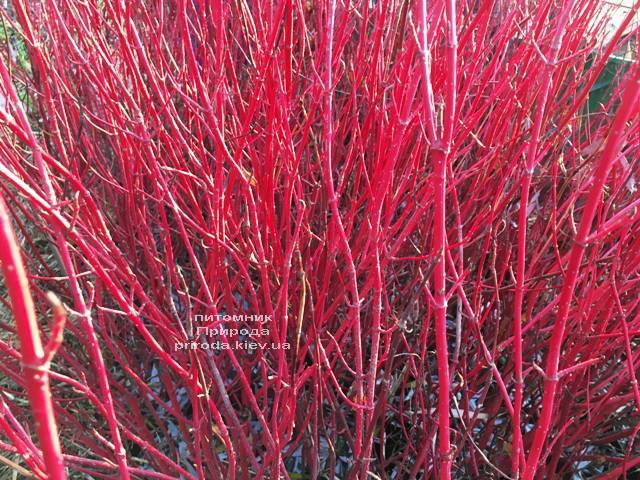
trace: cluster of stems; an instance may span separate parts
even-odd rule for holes
[[[640,341],[640,197],[636,183],[640,162],[640,67],[637,59],[639,1],[611,31],[612,6],[598,0],[272,0],[82,0],[7,0],[0,10],[0,193],[0,251],[7,297],[0,302],[0,463],[37,478],[208,479],[332,479],[569,478],[574,474],[612,479],[640,469]],[[619,69],[598,105],[591,101],[615,54]]]

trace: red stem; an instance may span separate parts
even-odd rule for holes
[[[21,255],[11,224],[3,197],[0,194],[0,258],[6,286],[8,290],[21,347],[21,362],[27,392],[46,468],[47,478],[54,480],[66,480],[66,475],[58,435],[49,382],[49,365],[41,341],[35,312]]]
[[[522,316],[523,302],[525,290],[524,285],[526,275],[525,270],[527,250],[527,237],[530,191],[534,170],[538,162],[538,147],[553,74],[560,51],[562,39],[573,3],[569,0],[564,6],[557,25],[554,38],[550,48],[551,58],[545,66],[541,89],[538,100],[533,128],[527,151],[524,176],[522,183],[518,221],[518,240],[515,296],[514,300],[513,323],[515,383],[513,430],[512,471],[515,478],[519,478],[520,468],[520,459],[524,449],[521,428],[521,415],[523,399],[523,388],[524,384],[523,371],[522,334]]]

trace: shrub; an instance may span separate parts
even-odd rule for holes
[[[14,0],[2,10],[0,183],[25,261],[37,317],[17,312],[30,296],[23,288],[10,297],[15,316],[0,323],[1,419],[3,462],[41,478],[319,478],[614,478],[638,468],[640,287],[640,217],[635,179],[639,158],[640,68],[636,60],[597,111],[588,110],[589,93],[614,51],[636,49],[637,27],[628,34],[638,3],[611,36],[604,35],[610,8],[596,0],[432,1],[120,1]],[[53,412],[42,413],[31,383],[34,361],[49,394],[62,446],[56,445]],[[7,286],[20,265],[8,246],[2,250]],[[57,338],[63,317],[49,291],[64,304],[68,317],[63,341]],[[1,222],[7,245],[11,245],[10,221]],[[27,350],[42,341],[48,342],[50,363],[43,349]],[[60,447],[67,472],[50,467],[60,460]]]

